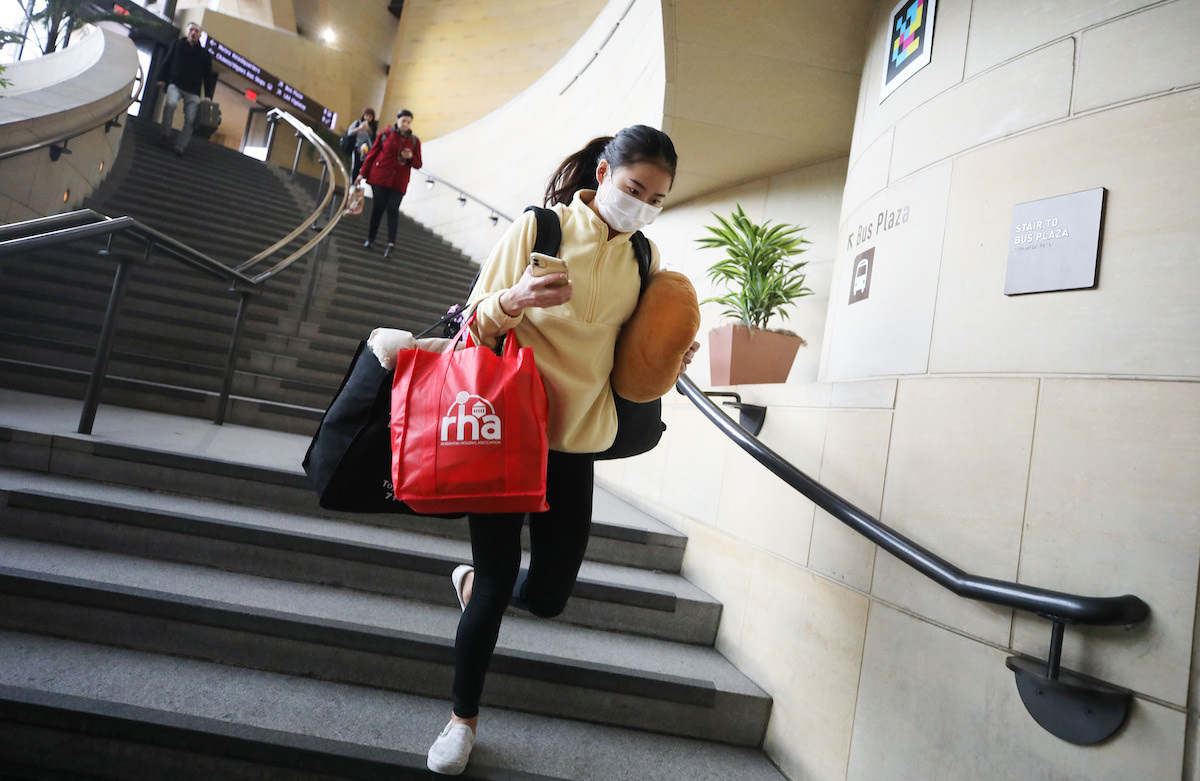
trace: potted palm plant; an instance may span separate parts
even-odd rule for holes
[[[794,260],[810,242],[802,236],[803,228],[788,224],[772,225],[769,220],[759,226],[750,220],[739,203],[728,219],[715,214],[719,226],[704,226],[712,235],[696,240],[703,248],[725,250],[725,257],[709,267],[708,276],[713,283],[727,287],[727,293],[705,299],[704,303],[715,302],[725,306],[724,315],[737,321],[709,331],[709,352],[712,384],[729,385],[785,382],[798,349],[806,342],[798,335],[786,330],[767,328],[772,318],[787,319],[786,308],[797,299],[813,293],[805,284],[804,261]]]

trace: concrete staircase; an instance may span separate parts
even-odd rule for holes
[[[272,281],[251,307],[229,425],[208,423],[233,308],[219,287],[161,261],[136,269],[111,373],[91,436],[73,434],[112,270],[91,246],[63,248],[3,262],[0,280],[0,775],[12,778],[332,779],[427,778],[424,753],[448,718],[458,609],[448,574],[471,555],[465,522],[402,516],[352,516],[320,510],[299,466],[317,420],[335,391],[356,343],[378,324],[418,329],[463,297],[476,268],[466,259],[407,221],[394,258],[361,249],[366,218],[343,220],[315,272],[315,293],[305,309],[307,261]],[[780,779],[761,750],[771,699],[713,649],[721,606],[679,575],[686,538],[598,488],[595,523],[581,579],[565,615],[547,622],[514,612],[505,623],[484,696],[480,737],[465,778],[501,779]],[[120,164],[93,206],[100,212],[133,216],[231,264],[250,255],[299,221],[316,188],[210,144],[195,142],[182,162],[150,143],[152,129],[130,122]],[[195,181],[191,199],[171,195],[181,181]],[[241,226],[271,222],[270,236]]]
[[[459,612],[448,578],[453,566],[470,558],[465,522],[397,516],[346,516],[319,510],[297,466],[307,442],[305,436],[229,426],[120,408],[102,408],[93,437],[69,433],[77,402],[0,390],[0,732],[0,766],[125,778],[424,778],[424,752],[448,716],[454,634]],[[515,612],[506,621],[485,693],[480,741],[467,778],[779,779],[759,749],[770,711],[770,699],[712,648],[721,606],[678,575],[685,539],[668,527],[598,488],[594,534],[575,597],[562,618],[546,622]]]
[[[312,252],[270,281],[249,303],[228,421],[311,434],[341,380],[355,345],[378,325],[420,330],[464,297],[478,267],[459,252],[404,217],[397,252],[385,262],[379,250],[362,250],[366,217],[345,218],[313,266]],[[87,206],[110,216],[129,215],[230,266],[238,265],[289,233],[315,206],[315,181],[292,184],[284,171],[198,139],[181,159],[154,143],[156,127],[130,119],[115,169]],[[227,286],[160,255],[133,267],[102,402],[213,419],[238,302]],[[104,244],[96,240],[0,259],[0,386],[82,399],[117,264],[96,253]],[[113,251],[141,258],[141,246],[118,239]],[[288,251],[298,248],[313,235],[308,233],[288,244]],[[309,301],[310,274],[317,276]]]

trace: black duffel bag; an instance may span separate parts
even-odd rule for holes
[[[313,488],[318,494],[320,506],[327,509],[361,513],[389,513],[421,515],[394,498],[391,479],[390,415],[393,370],[384,369],[364,340],[358,348],[340,388],[322,420],[304,458],[303,467]],[[436,515],[445,518],[462,518],[466,513]]]

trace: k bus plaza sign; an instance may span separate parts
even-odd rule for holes
[[[1091,190],[1015,205],[1013,211],[1004,295],[1090,288],[1096,285],[1102,219],[1106,193],[1104,187]]]

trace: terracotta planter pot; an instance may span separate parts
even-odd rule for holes
[[[773,383],[781,383],[786,381],[798,349],[805,341],[798,336],[751,328],[740,324],[732,324],[709,331],[709,348],[711,383],[716,386]]]

